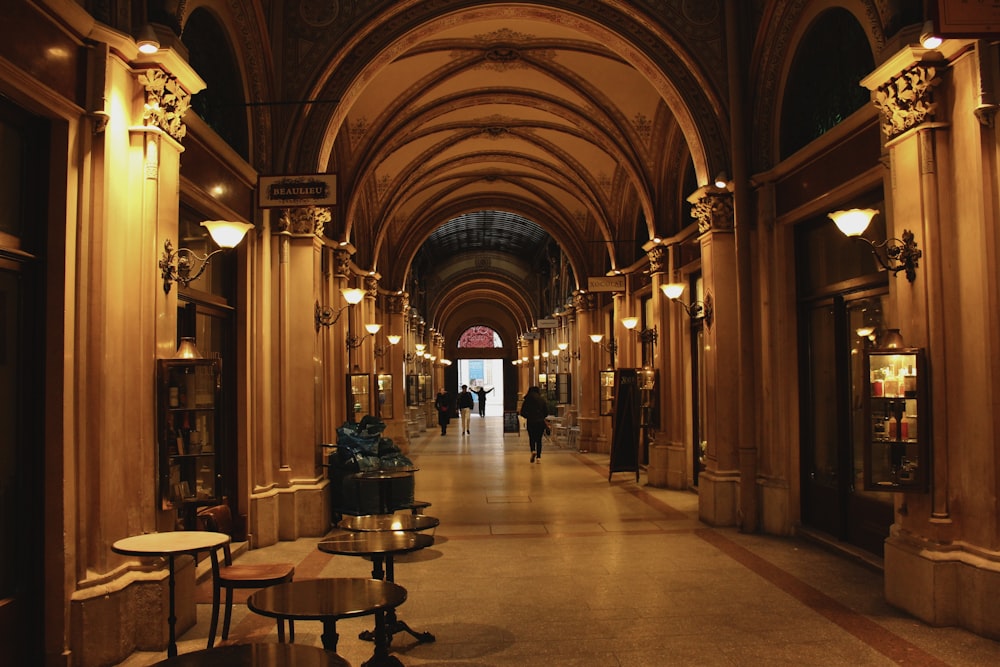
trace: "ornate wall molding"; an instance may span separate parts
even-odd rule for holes
[[[934,89],[941,81],[941,65],[917,63],[878,88],[873,95],[873,104],[880,110],[882,130],[887,139],[891,139],[922,123],[937,120],[938,105],[934,98]]]

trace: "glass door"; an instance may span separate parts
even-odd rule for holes
[[[882,319],[883,295],[877,293],[840,295],[811,304],[804,316],[807,331],[803,362],[805,395],[803,405],[803,524],[881,556],[893,517],[891,494],[865,490],[865,447],[867,436],[863,394],[868,377],[865,367],[865,351],[884,326]]]

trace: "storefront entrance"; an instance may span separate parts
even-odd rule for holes
[[[863,351],[884,328],[884,304],[887,293],[885,274],[869,269],[862,244],[854,247],[831,231],[832,223],[818,221],[799,230],[798,247],[800,254],[799,286],[807,291],[800,300],[802,418],[801,429],[802,481],[802,520],[805,527],[881,557],[893,518],[891,494],[864,491],[863,478],[864,429],[862,403]],[[823,264],[801,260],[821,252],[832,260]],[[863,275],[848,276],[853,271]]]

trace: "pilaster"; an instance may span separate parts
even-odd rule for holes
[[[705,364],[702,371],[705,387],[705,412],[706,469],[699,476],[699,513],[702,520],[714,526],[736,525],[740,478],[737,404],[739,384],[734,376],[738,371],[739,328],[737,294],[737,265],[732,196],[728,191],[707,185],[688,199],[694,206],[691,212],[699,224],[703,276],[705,287],[705,301],[712,300],[714,314],[710,324],[707,320],[704,332],[705,342]]]

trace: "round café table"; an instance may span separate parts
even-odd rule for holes
[[[166,532],[141,534],[118,540],[111,545],[112,552],[124,555],[142,557],[163,557],[167,559],[169,575],[168,580],[168,590],[169,604],[168,617],[169,639],[167,649],[168,658],[177,655],[175,628],[176,619],[175,608],[175,556],[186,555],[196,556],[199,552],[208,551],[210,555],[213,579],[219,577],[219,566],[217,548],[229,542],[231,538],[227,534],[209,531],[168,531]]]
[[[438,518],[422,514],[402,513],[391,514],[344,516],[338,524],[339,528],[352,532],[393,532],[397,531],[412,532],[417,532],[435,528],[441,523]]]
[[[291,581],[258,590],[248,598],[247,605],[250,610],[261,615],[283,620],[320,620],[323,624],[322,642],[325,650],[336,652],[339,637],[336,629],[336,620],[374,614],[376,618],[374,639],[375,645],[373,658],[364,663],[364,667],[402,667],[402,663],[388,652],[389,636],[387,632],[386,613],[391,612],[406,600],[408,594],[404,588],[388,581],[359,578],[325,578]]]
[[[318,543],[318,548],[325,553],[371,558],[373,564],[372,579],[394,582],[394,555],[413,552],[430,546],[435,542],[432,536],[416,532],[386,531],[384,532],[349,532],[328,536]],[[436,637],[429,632],[419,633],[410,628],[405,622],[397,618],[395,608],[387,612],[388,643],[391,643],[393,636],[400,631],[407,632],[421,643],[434,642]],[[361,639],[372,640],[377,632],[377,627],[376,632],[366,631],[360,634]]]
[[[290,644],[263,643],[229,645],[195,651],[155,663],[154,667],[351,667],[349,663],[337,654],[318,647]]]
[[[412,477],[420,468],[413,466],[396,466],[362,471],[355,473],[354,478],[360,482],[369,482],[377,484],[378,506],[380,514],[391,514],[394,510],[391,500],[391,485],[394,480]]]

